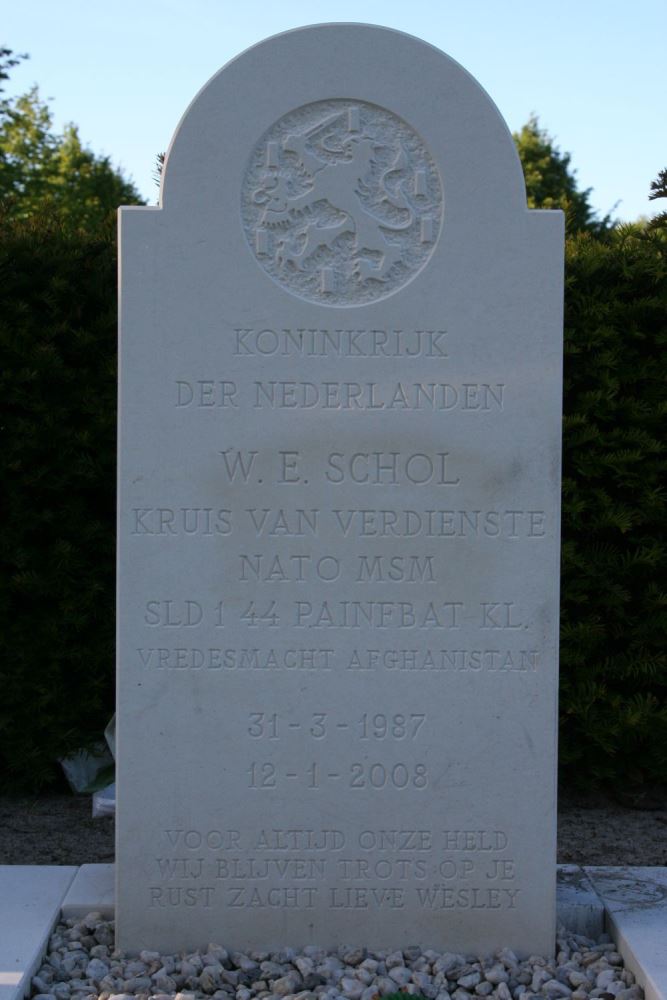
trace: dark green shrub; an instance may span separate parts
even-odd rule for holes
[[[665,781],[667,758],[667,720],[665,654],[665,490],[667,486],[664,445],[667,320],[667,245],[663,234],[642,232],[636,227],[622,227],[601,241],[585,235],[568,241],[566,261],[566,329],[565,342],[561,637],[561,731],[560,756],[564,778],[590,784],[607,780]]]
[[[56,757],[98,739],[113,710],[116,353],[115,248],[110,225],[91,236],[65,229],[41,217],[24,224],[0,221],[0,372],[3,415],[0,463],[4,506],[0,536],[0,669],[2,676],[0,712],[0,774],[4,790],[35,790],[57,777]]]

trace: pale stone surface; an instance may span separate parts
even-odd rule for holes
[[[634,973],[644,990],[646,1000],[667,1000],[667,867],[608,867],[586,866],[584,870],[605,906],[608,926],[626,966]]]
[[[427,44],[384,28],[332,25],[286,33],[245,53],[212,79],[187,110],[166,159],[161,207],[122,210],[120,435],[117,922],[120,946],[177,951],[216,939],[239,949],[350,942],[393,948],[410,943],[483,954],[507,945],[521,955],[551,951],[555,926],[555,778],[562,273],[562,216],[526,210],[521,169],[509,132],[490,99],[460,66]]]
[[[114,864],[85,864],[78,869],[62,903],[62,918],[67,919],[73,918],[80,919],[92,912],[98,912],[105,917],[114,918],[114,876],[115,868]]]
[[[572,932],[596,939],[604,932],[604,907],[587,876],[579,865],[558,865],[557,876],[557,922]]]
[[[51,930],[59,915],[61,902],[76,872],[76,868],[68,866],[0,866],[0,1000],[19,1000],[29,992],[31,977],[41,961]]]

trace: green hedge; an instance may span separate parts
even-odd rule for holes
[[[89,237],[44,222],[21,226],[0,223],[0,338],[4,441],[1,456],[5,503],[0,542],[2,565],[0,612],[2,695],[0,702],[0,778],[4,791],[36,790],[58,779],[57,757],[98,739],[113,710],[116,338],[114,242],[111,231]],[[660,586],[664,550],[662,485],[666,482],[661,436],[664,408],[667,266],[664,236],[624,228],[598,241],[585,235],[567,242],[561,697],[561,759],[565,777],[584,785],[615,780],[663,782],[667,760],[667,710],[665,706],[665,608]]]
[[[112,227],[92,238],[60,228],[56,223],[37,222],[0,225],[0,367],[3,441],[0,456],[4,503],[0,535],[0,778],[3,790],[34,790],[60,777],[55,759],[98,738],[113,711],[115,527],[116,295],[115,253]]]
[[[584,784],[611,780],[665,782],[667,774],[667,712],[665,546],[665,496],[667,480],[664,445],[667,324],[667,234],[624,226],[600,242],[586,235],[568,241],[566,255],[561,637],[561,721],[560,758],[564,776]]]

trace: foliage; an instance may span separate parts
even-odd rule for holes
[[[8,79],[12,68],[17,65],[28,56],[24,54],[14,54],[12,50],[0,44],[0,83]],[[5,89],[0,85],[0,94]]]
[[[655,200],[661,198],[667,198],[667,169],[664,169],[659,172],[658,176],[651,184],[651,192],[649,195],[649,200]],[[654,229],[667,227],[667,211],[663,211],[653,218],[649,223],[649,227]]]
[[[153,179],[157,187],[160,188],[162,176],[164,170],[164,166],[166,158],[166,152],[159,152],[156,157],[155,166],[153,172]]]
[[[54,759],[97,741],[113,710],[116,348],[115,251],[111,225],[90,235],[42,218],[25,222],[0,219],[0,371],[4,440],[0,455],[0,474],[5,492],[0,546],[0,663],[2,667],[2,709],[0,713],[0,770],[6,790],[35,790],[54,780],[58,773]]]
[[[4,440],[0,460],[5,502],[0,540],[0,648],[3,700],[0,716],[0,771],[5,789],[39,789],[58,775],[55,759],[98,741],[113,705],[116,286],[114,215],[118,204],[141,202],[136,190],[110,162],[82,146],[75,125],[56,135],[51,112],[34,87],[27,95],[0,99],[0,382],[2,387]],[[0,49],[0,86],[21,58],[4,47]]]
[[[120,204],[143,203],[134,185],[112,166],[109,157],[100,157],[82,145],[77,126],[68,124],[61,135],[54,132],[52,114],[48,104],[41,100],[36,86],[26,94],[0,102],[0,199],[5,217],[26,220],[42,213],[56,216],[71,226],[91,229],[103,223]]]
[[[571,157],[569,153],[561,153],[548,133],[540,127],[538,117],[532,116],[521,130],[513,136],[524,172],[528,204],[529,208],[562,209],[566,214],[566,224],[568,232],[573,233],[584,231],[600,234],[611,227],[610,217],[599,220],[589,202],[590,189],[579,191],[574,171],[570,169]]]
[[[667,345],[667,258],[665,241],[658,234],[625,225],[600,242],[585,234],[568,241],[566,261],[566,319],[565,342],[561,637],[561,761],[566,777],[584,782],[664,780],[667,757],[667,675],[665,660],[667,615],[665,589],[665,491],[667,481],[664,445],[665,387],[665,349]]]

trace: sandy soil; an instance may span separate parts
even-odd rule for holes
[[[601,794],[586,797],[562,796],[559,805],[558,862],[599,865],[667,866],[667,792],[652,792],[646,801],[638,800],[639,809],[622,805]],[[32,799],[0,797],[0,864],[35,864],[74,865],[114,861],[114,834],[112,818],[91,819],[91,797],[59,794]]]

